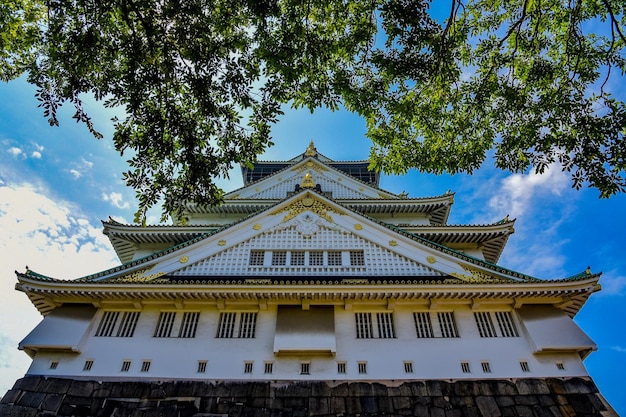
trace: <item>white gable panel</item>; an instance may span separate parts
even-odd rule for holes
[[[179,276],[312,276],[320,275],[341,276],[443,276],[442,273],[398,254],[344,230],[336,225],[329,227],[330,223],[313,226],[315,230],[302,230],[301,223],[294,222],[258,235],[235,246],[175,271],[170,275]],[[312,251],[323,258],[322,265],[311,265]],[[329,252],[341,253],[339,264],[329,261]],[[272,265],[273,252],[282,252],[278,257],[284,257],[285,261]],[[296,265],[294,251],[305,257],[304,265]],[[263,260],[256,265],[251,265],[251,251],[257,251],[255,255]]]

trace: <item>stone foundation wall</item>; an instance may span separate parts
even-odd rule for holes
[[[74,416],[115,417],[287,417],[323,416],[362,417],[368,416],[489,417],[510,416],[535,417],[616,416],[602,398],[591,379],[574,378],[564,379],[540,379],[453,381],[433,380],[429,381],[363,382],[208,382],[194,381],[142,382],[103,382],[29,376],[17,381],[0,402],[0,417],[70,417]]]

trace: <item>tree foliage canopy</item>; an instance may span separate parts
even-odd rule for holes
[[[607,197],[626,188],[626,106],[615,97],[626,70],[626,3],[622,0],[447,0],[257,0],[47,0],[3,0],[0,10],[0,77],[6,81],[26,72],[38,89],[37,96],[51,125],[58,124],[56,109],[67,101],[76,107],[74,118],[85,123],[96,137],[100,136],[82,107],[81,94],[89,92],[109,106],[123,106],[127,117],[115,121],[114,143],[119,152],[132,151],[131,168],[123,177],[136,190],[140,205],[136,220],[143,220],[147,209],[162,200],[165,214],[179,212],[183,201],[205,204],[219,203],[222,193],[212,179],[225,175],[234,163],[249,164],[271,144],[270,130],[285,104],[312,109],[342,106],[366,119],[373,168],[390,173],[403,173],[412,168],[435,173],[471,172],[482,164],[490,150],[494,149],[496,166],[519,173],[532,168],[541,173],[554,161],[571,174],[574,188],[587,183]]]

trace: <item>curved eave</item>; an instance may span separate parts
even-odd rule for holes
[[[215,281],[195,280],[173,282],[121,283],[103,283],[51,280],[44,280],[36,276],[18,273],[18,283],[16,289],[25,293],[42,315],[46,314],[63,303],[91,303],[98,305],[105,301],[129,303],[139,308],[144,301],[152,301],[177,303],[188,301],[215,303],[227,300],[252,302],[297,303],[307,300],[312,303],[340,304],[351,301],[405,303],[444,303],[448,301],[459,302],[465,301],[475,307],[491,303],[505,303],[517,308],[525,304],[553,304],[572,317],[578,312],[591,294],[599,290],[599,274],[587,275],[583,278],[527,283],[468,283],[460,280],[455,283],[437,283],[415,280],[408,278],[373,281],[368,283],[326,284],[315,279],[294,281],[264,280],[263,284],[253,279],[249,283],[219,278]]]
[[[248,214],[255,213],[275,204],[282,200],[278,199],[258,199],[238,200],[227,200],[222,204],[215,206],[207,206],[188,204],[185,207],[186,213],[193,214]]]
[[[486,261],[494,264],[498,261],[510,235],[514,233],[513,222],[507,222],[490,225],[454,226],[413,226],[397,225],[401,228],[409,232],[429,240],[446,246],[463,245],[467,244],[480,246]]]
[[[444,224],[447,222],[452,205],[454,201],[454,194],[447,194],[442,196],[414,199],[382,200],[378,199],[356,200],[335,200],[339,203],[351,209],[368,215],[375,214],[406,214],[423,213],[429,216],[431,224]]]

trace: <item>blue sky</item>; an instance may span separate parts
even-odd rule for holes
[[[131,223],[135,207],[134,191],[122,184],[121,174],[126,167],[125,159],[112,148],[112,112],[91,103],[89,108],[97,127],[106,136],[101,140],[94,139],[84,127],[71,120],[71,108],[63,111],[60,128],[49,127],[34,97],[34,89],[22,80],[0,85],[0,312],[0,396],[28,369],[29,357],[16,349],[18,343],[41,318],[24,294],[15,291],[15,270],[24,271],[26,265],[37,272],[63,279],[75,278],[115,265],[118,261],[101,229],[101,221],[111,216],[120,221]],[[623,395],[623,377],[626,373],[626,333],[623,321],[626,316],[626,258],[623,254],[626,243],[626,195],[618,195],[602,201],[595,190],[572,191],[569,178],[556,168],[543,175],[513,174],[496,170],[489,162],[473,175],[437,176],[410,171],[406,176],[383,176],[381,187],[397,193],[405,191],[412,197],[440,195],[450,190],[456,193],[449,224],[485,224],[500,220],[507,215],[517,219],[515,230],[499,262],[504,267],[545,279],[566,277],[580,272],[590,265],[593,272],[602,271],[603,291],[593,295],[575,319],[599,346],[584,362],[602,392],[619,414],[626,415],[626,399]],[[275,145],[260,159],[283,160],[302,152],[312,139],[320,152],[336,160],[358,160],[368,158],[369,146],[363,121],[347,112],[318,111],[313,116],[306,111],[289,111],[273,131]],[[227,191],[242,186],[239,168],[231,170],[231,179],[219,182]],[[148,221],[157,222],[161,212],[154,211]]]

